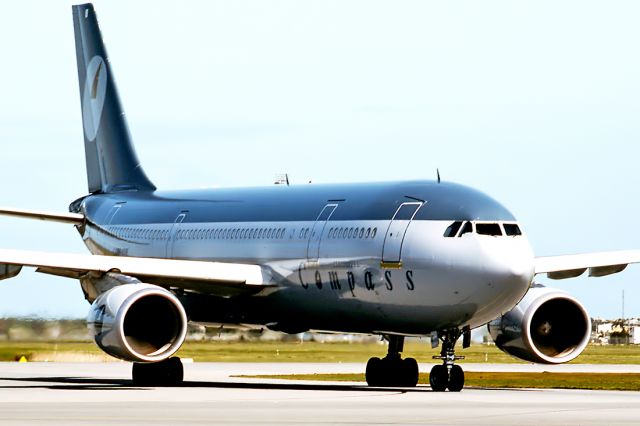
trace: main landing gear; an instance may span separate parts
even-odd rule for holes
[[[414,387],[417,385],[419,376],[418,364],[416,360],[412,358],[401,359],[401,355],[404,345],[404,336],[390,336],[387,338],[389,342],[387,355],[382,359],[376,357],[369,359],[366,369],[366,378],[367,384],[371,386],[392,387]]]
[[[442,342],[442,347],[440,356],[434,356],[433,359],[439,359],[443,361],[443,365],[437,365],[432,368],[429,378],[432,390],[436,392],[443,392],[447,389],[452,392],[460,392],[464,386],[465,379],[463,370],[459,365],[455,365],[456,360],[464,359],[464,356],[455,356],[455,344],[459,337],[463,334],[463,348],[470,346],[470,330],[467,328],[462,331],[456,329],[445,332],[441,338]]]
[[[132,379],[135,386],[176,386],[182,383],[184,374],[181,360],[177,357],[173,357],[163,361],[150,363],[134,363],[132,369]]]

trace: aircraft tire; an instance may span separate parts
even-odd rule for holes
[[[402,361],[402,369],[403,387],[415,387],[419,380],[419,369],[417,361],[413,358],[407,358]]]
[[[429,377],[431,387],[434,392],[443,392],[446,390],[449,383],[448,376],[448,372],[446,366],[442,365],[437,365],[432,368]]]
[[[154,363],[134,363],[132,367],[132,380],[135,386],[175,386],[181,384],[184,376],[184,372],[182,363],[178,357],[173,357],[163,361]]]
[[[367,363],[365,376],[368,386],[384,386],[384,363],[380,358],[374,357],[369,359]]]
[[[449,377],[448,389],[452,392],[459,392],[463,389],[464,385],[465,378],[463,369],[458,365],[453,365],[450,372]]]

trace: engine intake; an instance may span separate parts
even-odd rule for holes
[[[187,329],[187,318],[182,304],[172,293],[158,286],[147,284],[126,284],[115,287],[99,296],[92,304],[88,317],[88,325],[98,346],[110,355],[127,361],[146,362],[155,362],[167,359],[177,351],[185,340]]]
[[[569,362],[581,354],[589,342],[591,331],[591,320],[584,306],[577,300],[568,294],[558,290],[535,285],[513,309],[501,317],[489,323],[488,328],[493,340],[500,349],[507,353],[523,360],[540,363],[557,364]]]

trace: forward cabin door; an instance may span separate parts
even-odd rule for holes
[[[400,205],[393,217],[390,223],[386,233],[383,247],[382,262],[392,264],[400,264],[401,260],[401,253],[403,241],[408,227],[411,221],[419,209],[425,203],[419,202],[407,202]]]
[[[317,261],[319,257],[320,246],[323,233],[327,222],[337,207],[337,204],[327,204],[321,211],[316,220],[311,230],[307,248],[307,258],[311,261]]]
[[[169,235],[167,240],[166,251],[166,258],[174,258],[174,244],[177,233],[181,223],[183,222],[187,215],[188,211],[182,211],[176,218],[170,230]]]

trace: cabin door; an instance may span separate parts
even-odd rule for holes
[[[308,243],[307,252],[307,258],[311,261],[317,261],[319,256],[320,246],[323,233],[327,222],[337,207],[337,204],[327,204],[321,211],[316,220],[311,230]]]
[[[382,263],[395,263],[399,264],[401,261],[401,253],[403,241],[408,227],[418,210],[424,204],[421,202],[408,202],[400,205],[393,217],[386,232],[383,248]]]
[[[180,225],[186,217],[188,211],[182,211],[177,217],[171,227],[167,241],[166,250],[166,258],[174,258],[174,246],[177,233],[179,229]]]

